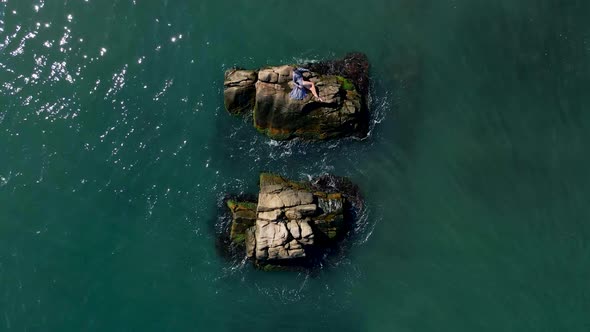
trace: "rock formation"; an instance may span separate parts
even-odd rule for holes
[[[224,89],[224,104],[229,113],[243,115],[252,112],[254,125],[259,131],[274,139],[281,140],[299,137],[306,139],[328,139],[354,135],[364,138],[368,129],[368,109],[367,105],[369,64],[365,54],[353,53],[340,60],[307,64],[300,66],[308,68],[311,72],[304,73],[304,79],[315,83],[323,102],[315,101],[310,91],[304,100],[292,100],[289,95],[293,87],[292,76],[293,68],[300,65],[286,65],[253,70],[231,69],[225,72]]]
[[[348,229],[346,206],[361,201],[357,189],[347,179],[328,176],[309,182],[295,182],[270,173],[261,173],[260,178],[260,190],[257,203],[228,200],[226,203],[232,215],[230,237],[232,245],[243,248],[245,256],[253,260],[256,266],[266,269],[270,267],[308,265],[323,249],[332,246],[344,237]]]

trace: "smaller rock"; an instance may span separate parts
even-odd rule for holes
[[[224,86],[226,87],[247,86],[252,85],[256,82],[256,70],[249,70],[231,69],[226,71],[225,75]]]
[[[315,235],[314,237],[313,231],[310,225],[309,224],[309,219],[305,219],[305,220],[298,221],[301,231],[301,238],[298,242],[304,245],[312,245],[314,242]]]
[[[233,114],[244,114],[251,111],[254,107],[256,90],[255,89],[255,83],[257,79],[257,72],[252,70],[243,70],[231,69],[225,72],[224,91],[224,103],[227,110]]]
[[[246,245],[246,255],[249,259],[250,258],[254,257],[255,248],[256,246],[255,231],[255,227],[250,227],[245,231],[246,239],[245,243]]]
[[[304,238],[308,237],[312,235],[313,235],[313,231],[311,227],[308,222],[308,219],[304,220],[302,220],[298,222],[299,226],[301,230],[301,237]]]
[[[258,76],[258,80],[263,82],[272,83],[278,83],[278,77],[280,76],[271,69],[263,69],[259,71]]]
[[[339,95],[340,89],[340,85],[336,84],[330,84],[327,82],[322,82],[317,84],[320,90],[320,95],[322,98],[326,98],[326,102],[336,103],[340,103],[340,99]]]
[[[278,193],[284,189],[286,185],[282,184],[269,184],[261,186],[260,192],[265,193]]]
[[[281,259],[286,259],[290,258],[288,250],[283,247],[279,247],[278,258]]]
[[[292,249],[298,249],[302,248],[301,244],[296,240],[293,240],[287,244],[289,245],[288,249],[294,250]]]
[[[306,252],[302,249],[295,249],[293,250],[288,250],[288,254],[290,258],[301,258],[306,256],[305,253]]]
[[[298,205],[304,205],[309,204],[313,202],[313,194],[309,192],[305,191],[295,190],[285,190],[279,193],[279,197],[282,202],[284,207],[290,207]]]
[[[268,254],[267,259],[271,260],[274,259],[278,259],[279,257],[279,247],[272,247],[268,249]]]
[[[304,205],[298,205],[286,210],[285,212],[286,216],[288,212],[294,212],[302,216],[310,216],[312,215],[316,212],[317,208],[316,204],[306,204]],[[287,215],[287,218],[292,219],[301,219],[301,217],[299,218],[289,218]]]
[[[289,209],[285,211],[285,215],[287,219],[292,220],[302,219],[303,217],[303,215],[299,212],[295,210],[291,209]]]
[[[260,192],[258,200],[258,204],[257,211],[260,212],[270,211],[284,207],[284,203],[283,202],[277,193],[268,193]]]
[[[275,224],[267,222],[264,225],[264,221],[258,220],[256,222],[256,231],[255,231],[257,247],[257,251],[265,249],[269,247],[273,240],[276,232],[275,228]]]
[[[303,245],[308,245],[310,246],[314,244],[314,240],[315,236],[312,234],[308,236],[308,237],[300,239],[299,242],[300,243]]]
[[[282,66],[274,67],[274,71],[280,76],[282,77],[286,77],[287,80],[290,80],[292,75],[293,67],[288,65],[284,65]]]
[[[270,247],[276,247],[284,245],[287,241],[287,240],[289,233],[288,231],[285,223],[280,223],[276,224],[272,224],[270,225],[274,225],[275,230],[274,231],[274,236],[270,245]]]
[[[301,237],[300,229],[298,224],[296,220],[290,220],[287,224],[288,229],[293,238],[298,239]]]
[[[242,202],[231,200],[229,200],[225,203],[232,213],[232,221],[230,231],[230,238],[233,243],[238,244],[243,244],[245,240],[245,233],[246,229],[254,225],[256,218],[256,212],[255,214],[256,207],[255,203],[249,202]]]
[[[358,104],[354,103],[353,101],[347,100],[343,102],[342,113],[348,115],[352,115],[358,112]]]
[[[313,203],[313,194],[306,191],[289,189],[285,189],[278,192],[271,192],[261,191],[259,195],[257,211],[264,212],[282,208],[285,207],[291,207],[299,205],[307,205]],[[311,207],[307,207],[303,209],[308,209]]]
[[[307,182],[297,182],[269,173],[262,173],[260,177],[259,203],[228,200],[225,202],[232,213],[231,239],[234,245],[228,248],[232,250],[245,247],[246,256],[253,259],[255,266],[266,271],[276,268],[305,267],[309,264],[316,265],[316,258],[321,260],[325,250],[344,238],[348,227],[345,223],[345,206],[352,203],[355,208],[359,206],[356,200],[360,200],[357,189],[348,180],[326,175]],[[303,257],[307,260],[298,260]]]
[[[278,259],[286,259],[291,258],[289,254],[289,251],[283,247],[273,247],[268,249],[268,258],[269,260]]]
[[[255,250],[256,254],[255,256],[257,260],[264,260],[268,258],[268,250],[265,248],[260,248],[257,246]]]

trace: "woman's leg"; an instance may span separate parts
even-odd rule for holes
[[[317,90],[314,83],[309,81],[305,81],[304,80],[303,85],[306,89],[310,90],[315,97],[321,101],[323,100],[318,96]]]

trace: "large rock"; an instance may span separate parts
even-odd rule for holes
[[[232,213],[231,238],[234,244],[240,245],[244,244],[246,257],[253,259],[256,266],[265,268],[269,266],[291,265],[295,262],[306,262],[313,259],[315,254],[332,245],[342,238],[347,229],[345,221],[346,217],[345,208],[349,192],[358,197],[358,193],[347,189],[345,193],[339,191],[334,181],[325,181],[320,178],[316,181],[304,182],[291,181],[277,175],[263,172],[260,176],[260,190],[258,204],[234,202],[227,204]]]
[[[261,132],[272,138],[281,140],[296,137],[307,139],[327,139],[348,136],[365,136],[368,128],[368,109],[367,105],[369,64],[366,56],[360,53],[350,54],[340,60],[301,65],[312,71],[304,74],[305,79],[315,83],[322,102],[315,100],[310,91],[304,100],[292,100],[289,95],[293,88],[292,75],[293,68],[300,65],[286,65],[250,71],[231,69],[225,73],[224,94],[226,109],[233,114],[243,114],[253,109],[254,126]]]

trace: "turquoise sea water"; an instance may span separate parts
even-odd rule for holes
[[[4,0],[0,4],[0,331],[590,331],[590,114],[590,1],[453,0],[282,1]],[[351,177],[363,191],[368,206],[356,228],[349,250],[315,273],[262,273],[245,264],[225,261],[215,249],[215,229],[223,196],[227,193],[255,192],[258,173],[266,169],[299,179],[328,172]],[[259,135],[247,120],[231,117],[223,110],[223,70],[235,65],[250,67],[339,57],[350,51],[364,51],[372,62],[372,130],[368,139],[325,143],[275,142]]]

